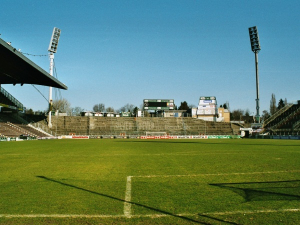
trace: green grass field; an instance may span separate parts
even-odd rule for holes
[[[300,224],[300,140],[247,140],[243,139],[209,140],[153,140],[119,139],[96,139],[94,140],[54,140],[11,142],[0,142],[0,224],[194,224]]]

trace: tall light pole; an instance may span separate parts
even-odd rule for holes
[[[54,27],[52,35],[49,46],[48,50],[50,53],[50,75],[53,76],[54,58],[54,53],[56,53],[58,44],[61,31],[60,29]],[[50,87],[49,90],[49,109],[48,124],[49,128],[52,128],[51,118],[52,108],[52,87]]]
[[[256,117],[256,123],[260,123],[260,119],[259,110],[260,106],[259,105],[259,84],[258,65],[258,54],[261,49],[259,41],[259,38],[257,28],[256,26],[249,28],[249,33],[251,46],[251,50],[255,53],[255,59],[256,77]]]

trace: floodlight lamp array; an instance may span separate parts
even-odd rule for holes
[[[54,53],[56,53],[58,44],[61,31],[59,28],[54,27],[52,35],[49,46],[48,51]]]
[[[254,53],[258,53],[261,49],[259,39],[257,28],[255,25],[254,27],[250,27],[249,30],[250,41],[251,45],[251,49]]]

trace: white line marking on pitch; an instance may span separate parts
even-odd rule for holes
[[[267,209],[265,210],[261,210],[245,211],[235,211],[229,212],[231,211],[223,212],[216,212],[206,213],[202,213],[202,214],[203,215],[207,215],[212,214],[217,215],[221,215],[238,214],[247,214],[264,213],[268,213],[285,212],[300,212],[300,209],[285,209],[271,210],[273,209],[269,210]],[[201,213],[199,214],[200,215],[201,215]]]
[[[147,178],[164,177],[185,177],[202,176],[216,176],[233,175],[245,175],[260,174],[264,174],[281,173],[299,172],[300,172],[300,170],[293,170],[289,171],[271,171],[257,172],[239,173],[228,173],[204,174],[199,174],[181,175],[147,175],[131,176],[131,178],[135,177],[139,178],[143,178],[143,177]]]
[[[131,202],[130,204],[131,198],[131,180],[132,176],[128,176],[127,178],[126,187],[125,197],[124,208],[124,214],[125,216],[130,218],[131,216]]]
[[[128,216],[122,215],[96,215],[74,214],[0,214],[0,218],[48,218],[101,218],[117,218],[126,217]],[[174,216],[188,216],[215,215],[220,215],[241,214],[248,214],[263,213],[267,213],[288,212],[300,212],[299,208],[295,209],[288,209],[268,210],[264,210],[242,211],[235,211],[229,212],[231,211],[219,212],[197,213],[188,213],[174,214]],[[152,218],[165,217],[170,217],[173,215],[165,214],[146,214],[142,215],[131,215],[130,218],[139,218],[148,217]]]
[[[10,218],[47,218],[45,217],[54,218],[109,218],[120,217],[124,217],[124,215],[93,215],[75,214],[21,214],[23,215],[18,214],[12,215],[14,214],[0,214],[0,219],[1,217]]]

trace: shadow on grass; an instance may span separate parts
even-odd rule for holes
[[[167,215],[168,215],[179,218],[184,220],[189,221],[194,223],[205,224],[209,225],[210,223],[199,221],[183,216],[178,215],[165,211],[155,208],[138,203],[137,203],[130,201],[126,201],[123,199],[122,199],[105,194],[96,192],[69,184],[59,181],[43,176],[36,176],[39,178],[52,182],[65,186],[87,192],[93,194],[108,198],[121,202],[125,203],[130,203],[130,204],[139,206],[144,208],[149,209],[153,211]],[[199,215],[201,216],[200,213]]]
[[[289,201],[294,200],[300,200],[300,180],[292,180],[288,181],[282,181],[260,182],[254,182],[232,183],[223,183],[209,184],[215,186],[229,190],[234,192],[238,194],[244,198],[246,202],[252,201],[256,201],[285,200]]]

